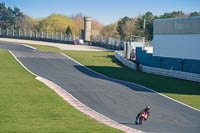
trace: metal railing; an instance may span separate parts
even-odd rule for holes
[[[0,27],[0,37],[14,38],[27,39],[34,40],[49,41],[56,42],[73,43],[75,41],[77,41],[81,38],[78,36],[71,36],[61,33],[48,32],[44,32],[40,31],[40,32],[33,30],[24,30],[16,29],[18,30],[12,29],[1,29]]]
[[[22,39],[35,40],[52,42],[56,42],[70,44],[78,44],[74,42],[78,42],[81,38],[81,36],[70,36],[63,33],[53,32],[47,32],[32,30],[28,30],[12,29],[8,29],[10,28],[4,29],[0,28],[0,37],[13,38]],[[91,36],[91,42],[79,43],[82,44],[87,45],[91,45],[106,48],[116,50],[123,50],[124,48],[124,44],[129,42],[125,41],[123,41],[119,39],[110,37],[96,36]]]

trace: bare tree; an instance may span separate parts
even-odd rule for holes
[[[81,30],[84,28],[84,15],[81,13],[79,13],[72,17],[73,20],[77,26],[78,27],[79,35],[81,34]]]
[[[34,20],[28,16],[27,15],[24,15],[17,17],[15,21],[16,25],[16,28],[20,28],[22,30],[28,30],[33,29],[34,25],[33,22]]]

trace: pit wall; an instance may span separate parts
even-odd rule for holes
[[[171,70],[178,71],[187,72],[189,73],[200,74],[200,60],[188,59],[176,58],[164,57],[158,56],[154,56],[151,54],[146,52],[146,50],[142,50],[142,48],[136,48],[136,59],[137,63],[141,64],[146,66],[159,68]]]
[[[185,72],[174,70],[165,69],[156,67],[147,66],[143,64],[143,65],[140,66],[140,70],[143,72],[150,73],[158,75],[161,75],[171,77],[182,79],[198,82],[200,82],[200,74],[191,73]],[[117,59],[123,64],[131,69],[136,70],[136,64],[130,61],[129,61],[123,57],[123,51],[115,51],[115,55],[114,55],[116,59]],[[151,54],[147,54],[149,55],[144,59],[151,59],[153,58]],[[153,62],[150,61],[146,64],[151,63]]]

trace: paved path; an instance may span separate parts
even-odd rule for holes
[[[30,40],[17,39],[5,38],[0,38],[0,41],[19,43],[28,44],[45,45],[49,46],[53,46],[61,49],[62,50],[68,50],[83,51],[112,51],[114,50],[110,50],[103,48],[94,46],[80,45],[65,44],[61,43],[46,42],[42,41]]]
[[[181,104],[175,102],[157,94],[135,85],[121,81],[116,80],[104,77],[90,71],[62,55],[57,53],[52,53],[36,51],[26,47],[19,45],[0,43],[0,48],[6,49],[10,49],[16,56],[28,69],[37,74],[54,82],[66,90],[83,103],[89,107],[102,114],[122,124],[147,132],[172,133],[198,133],[200,130],[200,112],[192,109]],[[141,126],[134,125],[134,121],[136,116],[140,109],[147,105],[151,106],[151,115],[148,121],[147,121]]]

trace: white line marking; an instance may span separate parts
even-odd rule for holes
[[[30,73],[37,77],[38,75],[32,72],[21,63],[17,58],[12,51],[8,50],[11,55],[15,58],[15,61],[16,59],[18,63],[26,70]]]
[[[45,79],[41,77],[37,77],[36,79],[47,85],[47,86],[53,90],[62,98],[77,109],[83,113],[96,120],[109,126],[114,128],[119,129],[126,132],[127,133],[145,133],[136,129],[131,128],[127,126],[120,124],[117,122],[99,113],[88,107],[81,102],[65,90],[56,84],[49,80]]]
[[[24,45],[26,47],[36,50],[38,49],[36,48],[25,44],[21,44]]]

